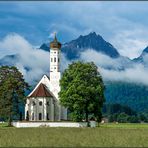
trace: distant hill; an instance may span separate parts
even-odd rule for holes
[[[15,65],[17,61],[19,61],[20,56],[17,54],[13,54],[15,55],[8,55],[4,56],[1,60],[0,58],[0,65],[7,65],[11,66]]]
[[[138,112],[147,112],[148,114],[148,106],[147,108],[148,100],[148,86],[142,84],[138,84],[123,82],[106,82],[106,87],[105,94],[106,102],[109,103],[118,103],[120,104],[129,106],[129,107]]]

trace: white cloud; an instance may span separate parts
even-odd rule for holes
[[[87,51],[81,53],[81,59],[85,61],[92,61],[98,66],[98,70],[99,70],[104,80],[119,81],[129,82],[136,83],[141,83],[147,85],[148,85],[148,76],[147,78],[148,69],[141,64],[132,64],[128,59],[124,59],[124,57],[113,59],[107,56],[97,52],[93,50],[88,49]],[[126,66],[125,70],[116,70],[118,69],[125,65],[127,65]],[[147,57],[146,55],[145,59],[145,63],[146,62],[148,62],[148,61],[146,61]],[[108,69],[106,68],[111,67],[115,69]]]
[[[20,55],[19,56],[18,60],[15,64],[23,74],[27,82],[32,83],[33,83],[39,80],[43,74],[45,74],[49,75],[49,68],[50,64],[49,57],[49,52],[44,51],[39,49],[34,48],[26,39],[21,36],[17,34],[9,34],[1,41],[0,42],[0,48],[1,58],[7,55],[16,54]],[[62,52],[61,56],[62,58],[61,62],[62,70],[63,70],[67,67],[70,62],[70,61],[66,59],[65,55]],[[10,61],[9,61],[10,63],[12,62]]]
[[[102,75],[105,80],[118,81],[130,82],[137,83],[141,83],[147,85],[148,85],[148,76],[147,78],[148,69],[144,68],[144,66],[140,64],[138,65],[134,65],[136,66],[132,68],[128,68],[123,71],[121,71],[109,70],[101,68],[100,72],[101,72]]]
[[[115,69],[117,70],[123,68],[125,66],[127,67],[128,65],[128,67],[132,66],[130,61],[129,59],[125,57],[121,57],[114,59],[102,53],[100,53],[92,49],[87,49],[86,51],[81,53],[81,57],[80,58],[85,61],[94,61],[98,66],[106,68],[110,67]]]
[[[49,75],[49,52],[44,51],[39,49],[35,49],[30,43],[21,36],[17,34],[12,34],[7,36],[1,41],[0,42],[0,48],[1,52],[3,48],[2,56],[3,55],[4,56],[10,54],[19,54],[19,59],[16,63],[15,66],[17,66],[24,75],[25,79],[30,83],[35,82],[39,80],[43,74],[45,74]],[[147,78],[148,69],[143,66],[144,65],[138,64],[134,64],[134,65],[126,58],[122,57],[114,59],[103,54],[97,52],[92,49],[89,49],[84,52],[81,53],[80,60],[87,61],[93,61],[99,68],[99,70],[102,75],[104,80],[120,81],[124,81],[138,83],[142,83],[148,85],[148,76]],[[62,58],[61,63],[62,71],[66,68],[67,68],[71,61],[67,60],[67,59],[63,53],[61,55]],[[144,60],[145,63],[148,63],[147,59],[148,59],[147,55],[145,55]],[[117,70],[125,66],[126,66],[126,70]],[[113,69],[106,69],[110,67],[115,68]]]
[[[33,46],[26,40],[21,36],[17,34],[11,34],[7,36],[0,42],[0,44],[1,56],[3,56],[13,54],[17,54],[19,55],[19,59],[16,63],[15,66],[17,66],[21,71],[24,75],[25,79],[29,82],[33,82],[34,80],[38,80],[40,76],[44,74],[45,73],[49,72],[49,53],[45,51],[38,49],[33,48]],[[28,70],[29,68],[29,72]],[[11,61],[10,62],[11,64]]]
[[[118,50],[121,55],[126,56],[132,59],[137,57],[140,56],[140,55],[145,47],[148,45],[148,35],[147,37],[148,32],[147,31],[143,29],[143,30],[137,28],[137,29],[130,30],[126,30],[120,31],[113,37],[111,41],[115,46]]]

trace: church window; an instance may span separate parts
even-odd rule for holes
[[[42,101],[41,102],[40,100],[39,105],[42,106]]]
[[[39,120],[42,120],[42,113],[39,113]]]
[[[26,115],[26,120],[29,121],[29,112],[27,110]]]
[[[34,101],[32,103],[34,107],[36,105]]]
[[[47,112],[47,120],[49,120],[49,114]]]
[[[54,62],[56,62],[56,58],[54,58]]]
[[[51,62],[53,62],[53,58],[51,58]]]
[[[48,107],[49,106],[49,102],[47,102]]]
[[[34,120],[34,113],[32,113],[32,120]]]

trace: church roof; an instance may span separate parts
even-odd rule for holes
[[[49,88],[50,84],[49,84],[50,82],[49,77],[47,75],[43,75],[42,79],[40,80],[38,84],[37,84],[33,90],[28,96],[29,98],[39,86],[41,83],[47,87],[45,88]]]
[[[35,90],[29,97],[53,97],[52,93],[51,93],[43,83],[40,83],[40,84]]]

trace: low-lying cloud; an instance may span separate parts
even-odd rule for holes
[[[81,59],[85,61],[92,61],[98,66],[98,70],[99,70],[104,80],[115,81],[119,81],[137,83],[141,83],[147,85],[148,85],[148,80],[147,73],[148,75],[148,70],[144,65],[140,64],[133,63],[127,59],[124,59],[124,57],[116,58],[117,59],[112,59],[112,58],[105,55],[101,53],[96,52],[95,50],[89,49],[86,51],[81,53]],[[147,57],[147,55],[145,55],[144,59],[145,63],[148,62]],[[123,68],[121,67],[125,68],[123,70],[119,70]],[[111,68],[111,69],[109,68],[110,66]]]
[[[142,51],[148,44],[148,39],[147,34],[148,34],[147,30],[143,28],[137,27],[137,28],[130,30],[124,30],[120,31],[111,39],[111,43],[113,43],[118,50],[118,51],[121,55],[126,56],[132,59],[137,57],[141,55]]]
[[[39,81],[43,74],[45,74],[49,75],[49,65],[50,67],[49,58],[49,52],[39,49],[34,48],[26,39],[21,36],[17,34],[10,34],[0,41],[0,58],[1,58],[7,55],[17,54],[20,56],[15,64],[20,70],[23,74],[27,82],[31,83],[29,84],[36,83]],[[82,52],[79,60],[87,61],[88,62],[92,61],[97,65],[100,72],[104,80],[117,81],[121,81],[137,83],[141,83],[147,85],[148,85],[148,78],[147,76],[148,70],[144,65],[140,64],[133,64],[128,58],[122,57],[116,58],[114,59],[108,56],[98,52],[92,49],[88,49],[84,51],[86,52]],[[68,60],[64,54],[63,52],[61,55],[62,58],[61,63],[62,71],[66,68],[67,68],[68,64],[72,62]],[[147,57],[148,57],[146,54],[143,62],[148,63]],[[11,65],[11,60],[10,63]]]
[[[7,36],[1,41],[0,42],[0,49],[1,57],[3,57],[7,55],[17,54],[19,56],[18,60],[15,64],[15,66],[17,66],[24,75],[26,81],[30,82],[30,83],[39,79],[39,77],[45,73],[46,75],[49,70],[49,53],[45,51],[38,49],[33,48],[33,46],[26,40],[21,36],[17,34],[11,34]],[[11,60],[10,63],[11,65]]]

